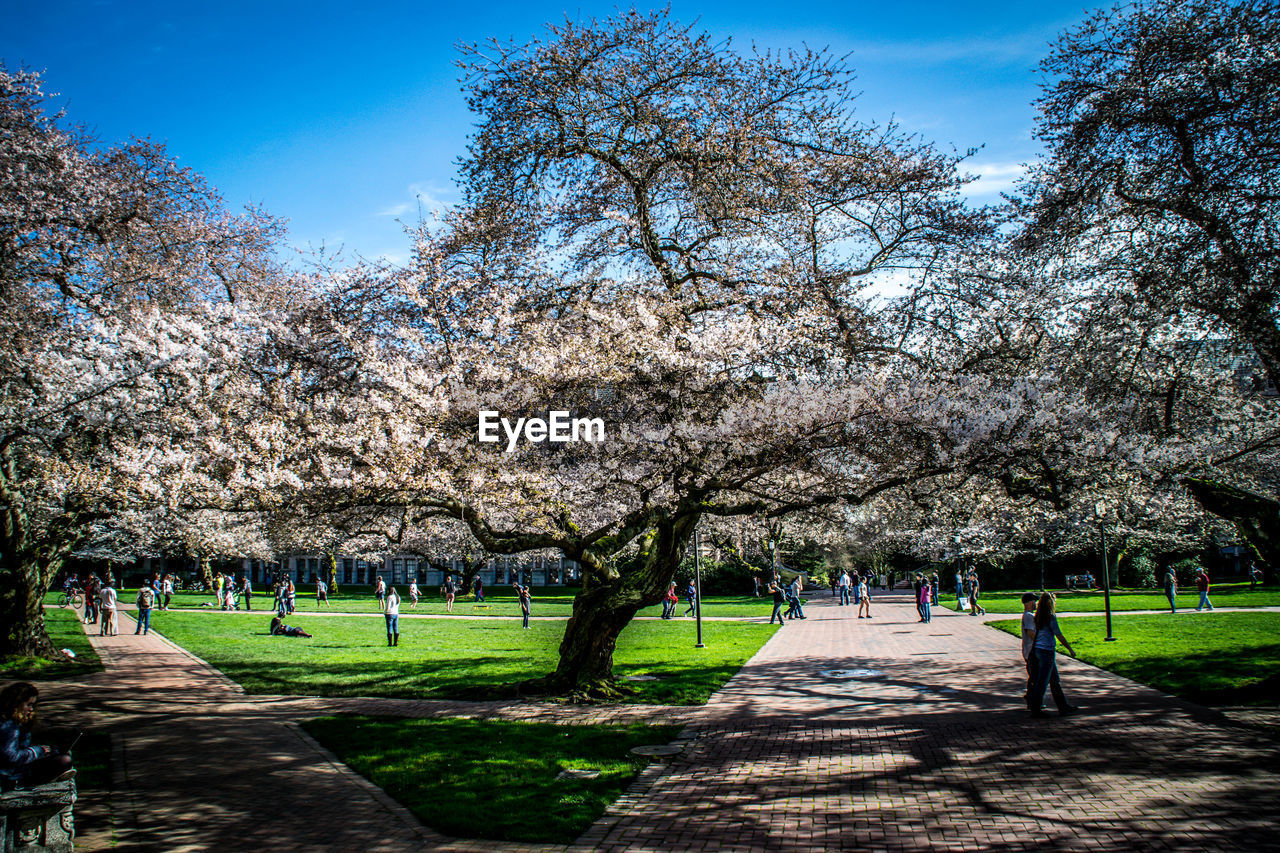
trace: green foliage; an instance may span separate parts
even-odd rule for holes
[[[1156,576],[1156,563],[1146,551],[1140,551],[1130,559],[1123,562],[1120,567],[1119,574],[1120,585],[1132,589],[1150,589],[1156,587],[1158,580]]]
[[[1170,567],[1174,572],[1179,586],[1189,586],[1193,584],[1197,573],[1202,567],[1200,560],[1193,557],[1188,557],[1173,563]]]
[[[304,727],[343,761],[391,795],[433,829],[455,837],[566,844],[575,840],[624,792],[648,761],[628,753],[633,746],[669,743],[680,727],[638,724],[598,726],[459,719],[414,719],[363,717],[330,717],[304,722]],[[563,771],[590,771],[595,778],[561,777]]]
[[[1190,700],[1212,705],[1275,704],[1280,697],[1280,613],[1236,613],[1122,615],[1113,618],[1115,642],[1106,642],[1105,619],[1099,616],[1077,617],[1061,620],[1062,633],[1070,639],[1080,660]],[[997,628],[1019,635],[1019,621],[994,623]]]
[[[754,591],[752,576],[757,574],[762,570],[735,559],[719,561],[702,558],[700,562],[701,588],[704,596],[715,595],[740,595]],[[694,577],[695,569],[692,555],[688,555],[682,560],[674,578],[677,582],[678,590],[682,590],[685,584]]]

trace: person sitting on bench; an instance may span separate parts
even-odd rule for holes
[[[36,719],[37,687],[27,682],[14,682],[0,690],[0,785],[6,790],[18,787],[32,787],[54,781],[64,781],[75,776],[70,754],[57,751],[48,746],[31,744],[31,731]]]

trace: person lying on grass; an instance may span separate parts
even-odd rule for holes
[[[282,636],[311,638],[313,635],[298,628],[285,625],[280,617],[277,616],[272,619],[270,626],[270,634]]]

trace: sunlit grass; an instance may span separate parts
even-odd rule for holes
[[[305,722],[304,727],[349,766],[371,780],[435,830],[456,837],[532,842],[570,843],[579,836],[628,787],[647,761],[629,753],[632,746],[669,743],[679,727],[634,725],[594,726],[452,719],[397,719],[362,717],[331,717]],[[595,778],[561,778],[563,770],[590,771]]]
[[[1081,660],[1170,693],[1205,704],[1220,705],[1276,703],[1280,698],[1280,613],[1243,613],[1118,615],[1113,618],[1114,642],[1106,642],[1105,617],[1073,617],[1060,620],[1060,625]],[[991,624],[1014,635],[1020,635],[1020,622],[1011,620]]]
[[[312,639],[269,636],[269,613],[247,614],[154,612],[151,627],[222,670],[252,693],[421,698],[474,698],[515,692],[514,685],[554,670],[565,623],[532,621],[530,629],[522,629],[519,621],[498,619],[439,620],[401,618],[399,647],[387,647],[383,620],[364,616],[310,617],[301,612],[285,620],[316,635]],[[670,704],[701,704],[731,677],[777,629],[770,625],[733,622],[704,622],[705,649],[695,649],[692,622],[633,622],[620,636],[614,659],[617,676],[656,675],[657,681],[622,682],[635,690],[631,702]]]

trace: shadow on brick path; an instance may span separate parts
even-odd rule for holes
[[[1280,850],[1273,828],[1280,750],[1274,731],[1234,724],[1220,715],[1075,661],[1059,659],[1068,696],[1085,707],[1080,717],[1032,720],[1022,707],[1018,639],[982,626],[982,620],[939,614],[926,626],[902,598],[880,596],[870,621],[821,597],[806,605],[808,620],[788,622],[705,707],[609,706],[579,707],[510,702],[458,702],[247,695],[217,671],[155,635],[136,638],[127,619],[118,638],[92,638],[108,669],[77,684],[50,683],[42,687],[47,712],[114,733],[119,849],[230,850],[549,850],[562,848],[449,840],[420,825],[412,815],[341,764],[294,725],[297,720],[333,713],[479,717],[578,723],[637,721],[685,724],[691,745],[667,767],[655,767],[571,849],[623,851],[736,850]]]

